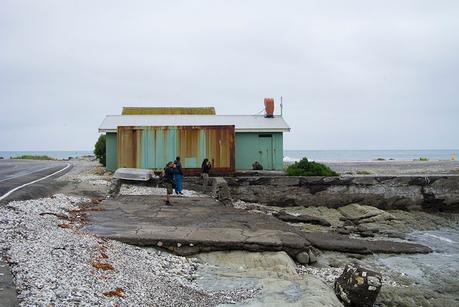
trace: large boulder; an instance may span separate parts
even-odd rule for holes
[[[335,293],[345,306],[370,307],[374,304],[382,286],[382,277],[380,273],[367,269],[356,264],[348,264],[345,268],[341,276],[337,278],[334,285]]]
[[[350,204],[343,207],[338,208],[338,211],[344,216],[343,220],[349,220],[355,224],[359,224],[376,222],[380,222],[390,220],[394,220],[395,218],[393,215],[387,212],[371,206],[361,205],[354,203],[355,204]]]

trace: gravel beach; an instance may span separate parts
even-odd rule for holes
[[[0,209],[0,248],[11,268],[18,293],[18,298],[21,306],[199,306],[212,306],[223,303],[233,303],[250,298],[256,293],[257,289],[238,289],[230,291],[207,291],[196,286],[194,273],[200,264],[191,259],[176,256],[153,249],[144,249],[109,240],[103,240],[79,230],[82,222],[79,215],[80,205],[89,203],[90,199],[59,194],[48,198],[23,201],[13,201]]]
[[[390,176],[425,175],[459,175],[459,161],[371,161],[367,162],[323,162],[335,171],[344,176],[355,175],[366,175],[381,176],[385,175]]]

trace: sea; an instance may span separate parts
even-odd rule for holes
[[[290,162],[297,161],[305,157],[311,160],[322,162],[329,162],[336,161],[340,162],[349,161],[371,161],[380,160],[409,161],[418,160],[421,158],[426,158],[430,161],[445,161],[454,159],[459,160],[459,149],[437,149],[435,150],[284,150],[284,162]],[[0,157],[6,159],[23,155],[46,155],[55,159],[66,159],[80,156],[93,155],[93,151],[77,150],[72,151],[0,151]]]

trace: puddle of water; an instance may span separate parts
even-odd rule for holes
[[[459,274],[459,229],[453,228],[444,228],[444,229],[432,231],[420,231],[412,233],[407,237],[410,241],[422,244],[430,247],[434,252],[429,254],[405,255],[393,255],[395,256],[380,255],[375,258],[375,264],[384,267],[387,272],[395,275],[399,274],[416,284],[421,286],[425,286],[441,293],[455,293],[459,296],[459,281],[457,277]]]

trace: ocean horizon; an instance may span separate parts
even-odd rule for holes
[[[409,161],[418,160],[421,158],[426,158],[431,161],[448,161],[455,157],[457,161],[459,157],[459,149],[428,149],[426,150],[284,150],[284,162],[290,162],[297,161],[305,157],[311,160],[322,162],[335,162],[333,161],[343,162],[347,161],[352,162],[364,162],[381,160],[382,159],[390,161]],[[82,150],[69,150],[65,151],[0,151],[0,157],[7,159],[24,155],[46,155],[55,159],[65,159],[89,155],[94,155],[92,151]]]

